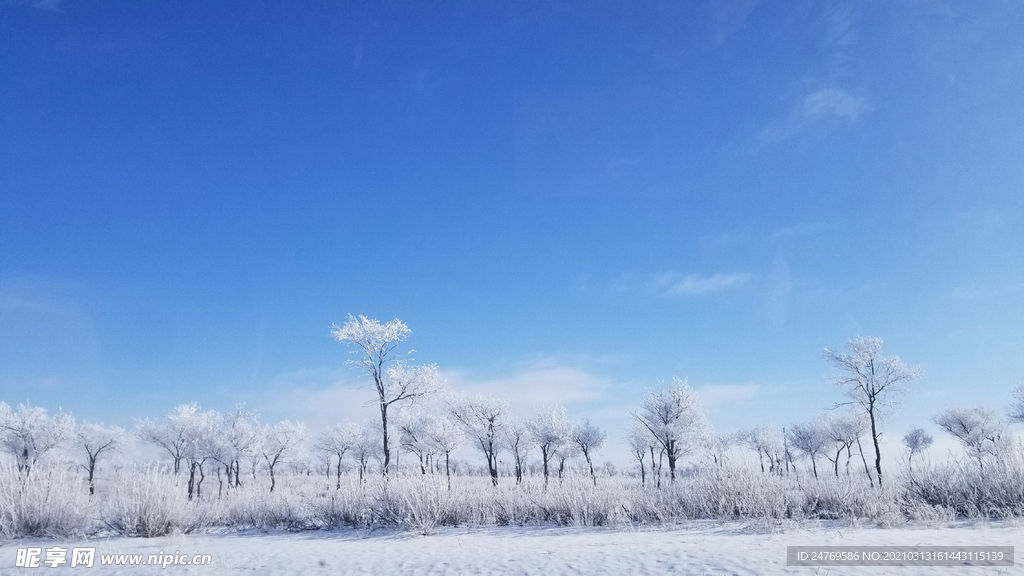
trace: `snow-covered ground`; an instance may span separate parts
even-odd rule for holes
[[[15,568],[17,547],[54,547],[54,540],[25,539],[6,542],[0,549],[0,574],[198,574],[351,574],[356,575],[443,574],[447,575],[532,574],[642,575],[647,574],[932,574],[967,575],[1024,574],[1020,559],[1014,567],[786,567],[786,546],[800,545],[941,545],[1014,546],[1017,553],[1024,553],[1024,525],[1004,522],[960,525],[942,528],[857,528],[836,524],[792,525],[777,533],[764,533],[763,527],[740,524],[699,523],[670,529],[618,529],[530,528],[444,529],[427,537],[395,532],[345,530],[333,532],[210,534],[141,539],[119,538],[60,543],[61,547],[90,546],[96,547],[95,567]],[[211,566],[100,566],[101,554],[160,554],[211,554]]]

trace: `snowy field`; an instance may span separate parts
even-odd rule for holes
[[[6,542],[0,549],[0,574],[89,573],[134,575],[154,573],[177,574],[375,574],[388,575],[411,574],[477,575],[496,574],[637,574],[928,574],[969,575],[1024,574],[1021,564],[1011,567],[786,567],[786,546],[800,545],[938,545],[1013,546],[1019,555],[1024,548],[1024,526],[1017,522],[959,524],[942,528],[856,528],[844,523],[795,523],[772,533],[763,525],[732,523],[694,523],[670,529],[519,528],[445,529],[427,537],[389,531],[354,530],[173,536],[147,539],[119,538],[64,542],[62,546],[96,546],[95,567],[14,568],[17,547],[54,547],[54,540],[23,539]],[[212,564],[198,567],[178,566],[100,566],[99,555],[156,553],[211,554]]]

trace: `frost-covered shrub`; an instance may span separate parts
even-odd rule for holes
[[[443,478],[430,476],[386,479],[375,484],[373,494],[372,507],[374,518],[384,525],[393,525],[406,529],[410,529],[422,534],[430,534],[438,525],[457,525],[459,516],[455,508],[455,501]]]
[[[27,537],[44,537],[65,538],[83,535],[89,529],[92,506],[88,497],[88,489],[81,477],[55,465],[36,465],[27,476],[9,464],[0,464],[0,539]]]
[[[303,493],[303,505],[312,528],[319,529],[331,529],[341,527],[363,527],[372,525],[372,515],[365,486],[360,484],[355,476],[346,476],[336,485],[331,483],[319,484],[314,482],[313,488]]]
[[[908,508],[916,503],[951,510],[959,517],[980,518],[1007,518],[1024,516],[1024,453],[1019,449],[1007,450],[1001,459],[982,470],[974,463],[961,461],[939,466],[920,465],[902,478],[904,507]]]
[[[271,492],[261,486],[248,486],[229,490],[217,503],[222,509],[220,515],[222,523],[228,527],[238,529],[256,529],[260,530],[275,529],[298,530],[316,528],[308,511],[308,498],[304,498],[300,490],[292,486],[284,485]]]
[[[182,529],[185,525],[189,510],[188,502],[176,482],[176,478],[156,468],[144,468],[131,473],[121,473],[113,490],[101,507],[101,518],[106,526],[121,535],[133,537],[154,537],[163,536]]]

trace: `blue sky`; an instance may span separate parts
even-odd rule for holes
[[[859,334],[884,337],[887,351],[925,369],[892,426],[895,432],[952,404],[1003,406],[1024,371],[1024,7],[1009,1],[958,3],[940,1],[773,3],[750,0],[645,3],[555,2],[350,3],[42,1],[0,0],[0,400],[65,408],[82,417],[125,424],[189,400],[223,410],[242,400],[267,415],[320,423],[365,411],[363,391],[328,329],[350,313],[408,322],[417,360],[437,362],[455,385],[508,394],[523,408],[557,401],[612,426],[647,387],[678,374],[703,393],[715,425],[727,431],[757,423],[808,420],[840,397],[819,354]]]

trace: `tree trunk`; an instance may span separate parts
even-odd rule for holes
[[[88,474],[89,492],[90,496],[94,495],[94,474],[96,463],[96,457],[90,457],[88,463]]]
[[[675,446],[673,441],[667,449],[667,454],[669,462],[670,472],[670,479],[673,484],[675,479],[676,459],[678,455],[675,450]]]
[[[880,488],[882,485],[882,473],[879,440],[876,424],[874,405],[873,399],[869,405],[869,413],[872,437],[875,453],[875,467],[877,475],[878,485]]]
[[[543,472],[544,475],[545,489],[548,485],[549,481],[549,456],[547,447],[541,446],[542,450]]]
[[[869,467],[862,449],[862,445],[859,438],[857,441],[859,452],[860,453],[867,477],[869,478],[869,482],[871,486],[874,486],[874,481]]]
[[[380,408],[382,420],[383,444],[383,456],[382,475],[387,477],[390,463],[390,453],[388,433],[387,422],[387,404],[382,400],[380,404]]]
[[[447,485],[449,492],[451,489],[451,476],[450,471],[449,452],[445,452],[445,467],[446,473]]]
[[[492,483],[492,485],[496,487],[498,484],[498,475],[496,457],[492,447],[487,456],[487,462]]]
[[[196,464],[193,462],[189,464],[189,479],[187,485],[187,498],[190,502],[193,498],[194,492],[194,488],[195,472]]]

